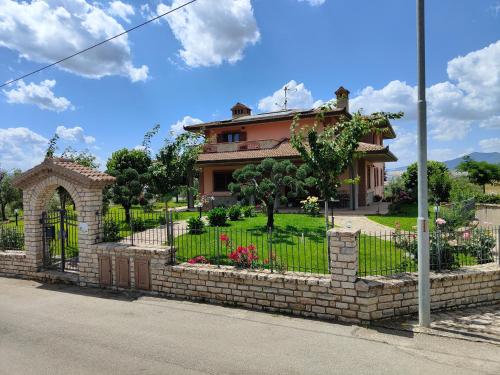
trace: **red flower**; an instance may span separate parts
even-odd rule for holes
[[[226,234],[222,234],[220,235],[220,239],[222,242],[226,242],[226,244],[229,240],[229,236]]]

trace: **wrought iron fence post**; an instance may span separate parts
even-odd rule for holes
[[[133,220],[132,215],[133,215],[132,211],[130,211],[129,218],[129,225],[131,232],[131,245],[134,245],[134,235]]]
[[[217,250],[216,259],[217,267],[220,268],[220,249],[219,232],[219,228],[217,225],[215,233],[216,235]]]
[[[66,243],[65,242],[66,238],[65,231],[65,210],[61,208],[60,213],[60,240],[59,238],[61,245],[61,271],[64,272],[65,270],[65,247]]]
[[[437,245],[437,263],[438,271],[441,271],[442,266],[441,261],[441,231],[439,228],[435,230],[436,242],[437,242],[436,247]],[[432,262],[431,265],[432,267]]]
[[[273,263],[272,244],[272,228],[268,228],[268,246],[269,258],[269,262],[271,273],[273,273],[274,272],[273,267]]]

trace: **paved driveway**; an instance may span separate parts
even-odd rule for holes
[[[392,331],[388,334],[355,326],[335,324],[214,306],[147,297],[137,298],[68,286],[46,286],[35,282],[0,278],[0,374],[288,374],[496,374],[500,374],[500,346],[417,334]]]

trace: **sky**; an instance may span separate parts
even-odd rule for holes
[[[97,156],[102,168],[113,151],[140,146],[145,132],[160,123],[162,129],[152,143],[155,150],[171,132],[179,133],[184,125],[229,118],[231,106],[240,101],[251,107],[255,113],[279,110],[283,100],[283,86],[290,88],[288,108],[310,108],[332,99],[340,84],[350,90],[350,110],[377,111],[405,111],[405,118],[393,122],[398,138],[387,142],[400,161],[387,165],[388,169],[406,165],[416,160],[416,49],[415,2],[396,0],[200,0],[159,20],[57,66],[0,89],[0,168],[25,170],[43,160],[48,140],[56,133],[60,136],[58,153],[69,146],[78,150],[88,150]],[[448,160],[474,151],[487,152],[500,151],[500,0],[436,0],[426,2],[427,79],[429,159]],[[137,1],[46,0],[31,1],[0,0],[0,82],[8,81],[75,52],[182,4],[188,0]]]

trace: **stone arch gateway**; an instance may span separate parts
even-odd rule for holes
[[[48,202],[58,187],[63,187],[69,194],[74,201],[79,223],[78,238],[79,257],[78,270],[84,268],[85,264],[92,263],[92,257],[91,248],[98,238],[100,234],[98,215],[102,209],[102,196],[103,188],[115,181],[114,177],[94,169],[82,166],[67,159],[57,158],[46,158],[42,163],[18,176],[14,181],[14,185],[23,190],[23,200],[26,260],[32,272],[36,272],[44,268],[44,239],[42,213],[46,210]]]

